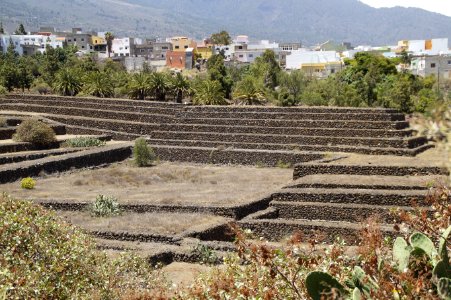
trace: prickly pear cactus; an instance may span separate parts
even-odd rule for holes
[[[441,278],[438,283],[437,287],[437,291],[441,299],[447,300],[451,300],[451,279],[447,278]]]
[[[393,247],[393,259],[396,263],[400,272],[404,272],[405,269],[407,269],[409,262],[411,248],[405,240],[405,239],[401,237],[397,237],[395,241]]]
[[[425,234],[417,232],[417,233],[412,234],[410,237],[410,242],[411,246],[415,249],[420,249],[425,253],[426,253],[431,260],[434,266],[437,262],[437,256],[438,254],[435,248],[434,244]]]
[[[333,277],[330,274],[322,272],[312,272],[307,275],[305,283],[307,288],[308,293],[313,300],[321,300],[322,296],[328,295],[332,294],[333,289],[334,290],[334,294],[344,296],[346,292],[343,286]]]

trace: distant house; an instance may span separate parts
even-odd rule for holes
[[[448,47],[448,38],[438,38],[440,39],[420,40],[403,40],[398,42],[398,46],[397,51],[399,53],[403,51],[406,51],[412,54],[417,56],[424,55],[442,55],[451,54],[451,53]]]
[[[147,60],[158,61],[166,61],[166,56],[167,52],[172,50],[172,44],[168,42],[161,42],[147,40],[144,44],[134,45],[131,47],[135,49],[133,51],[135,57],[143,57]]]
[[[341,70],[342,68],[342,62],[338,52],[334,51],[314,51],[296,50],[291,52],[291,54],[286,56],[286,69],[293,70],[297,69],[302,70],[307,74],[321,78],[324,78]]]
[[[135,45],[143,44],[142,43],[142,39],[136,38],[127,37],[123,38],[115,38],[112,43],[112,52],[115,57],[125,57],[134,56]]]
[[[46,51],[46,47],[50,46],[54,48],[63,48],[63,42],[64,41],[53,35],[48,36],[46,35],[8,35],[4,34],[0,36],[0,52],[6,53],[8,48],[11,43],[14,47],[15,52],[22,56],[28,56],[33,55],[37,53],[43,53]]]
[[[447,79],[451,80],[451,55],[447,55],[443,56],[436,55],[434,56],[428,56],[416,57],[412,59],[410,67],[411,74],[418,75],[424,77],[431,75],[434,75],[442,79]]]
[[[197,49],[197,45],[195,41],[187,37],[173,37],[169,39],[169,41],[172,45],[172,51],[177,52],[183,52],[189,48]]]
[[[188,69],[192,69],[193,63],[193,53],[194,49],[192,48],[188,48],[184,51],[168,51],[166,55],[166,67],[181,70]]]

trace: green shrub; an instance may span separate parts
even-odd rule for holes
[[[22,122],[17,128],[16,133],[13,137],[14,140],[20,142],[28,142],[33,144],[45,146],[50,144],[56,142],[55,132],[53,130],[50,126],[38,120],[34,119],[29,119]]]
[[[147,141],[143,138],[139,138],[135,141],[134,150],[133,148],[134,158],[135,164],[139,167],[143,167],[148,165],[155,159],[155,155],[153,149],[147,145]]]
[[[56,214],[28,201],[17,200],[5,195],[0,195],[0,299],[119,299],[128,294],[143,292],[157,293],[166,288],[167,284],[164,278],[149,265],[146,259],[133,255],[125,253],[112,261],[105,253],[97,250],[95,242],[80,229],[61,220]]]
[[[96,217],[107,217],[112,216],[119,215],[121,212],[118,201],[116,198],[112,196],[98,195],[96,198],[95,202],[91,205],[90,210],[92,215]]]
[[[78,148],[79,147],[96,147],[103,146],[107,143],[106,142],[94,137],[76,137],[74,138],[66,141],[65,144],[68,147]]]
[[[46,83],[42,81],[43,82],[39,82],[35,83],[32,90],[35,92],[39,93],[40,95],[44,95],[51,94],[52,92],[52,88]]]
[[[291,163],[287,162],[287,163],[281,160],[279,160],[276,165],[276,167],[281,168],[291,168],[292,164],[291,166]]]
[[[26,177],[28,178],[23,178],[21,181],[21,188],[26,189],[34,189],[35,185],[36,185],[36,181],[30,177]]]

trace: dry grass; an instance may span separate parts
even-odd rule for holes
[[[236,166],[232,167],[173,163],[164,162],[153,167],[143,168],[137,168],[128,163],[116,164],[104,169],[76,171],[71,174],[64,174],[43,179],[39,179],[33,192],[22,191],[17,183],[0,185],[0,191],[5,191],[18,198],[41,200],[52,200],[62,202],[92,202],[98,194],[112,195],[119,199],[120,203],[147,204],[196,205],[229,206],[250,202],[258,199],[282,187],[290,182],[292,177],[292,170],[288,169],[245,167]]]
[[[57,214],[70,223],[90,231],[98,231],[125,232],[133,234],[151,234],[174,235],[179,234],[189,229],[194,229],[203,226],[210,226],[220,223],[227,222],[226,218],[210,215],[202,214],[168,213],[123,213],[123,215],[106,218],[102,218],[92,217],[89,212],[74,212],[58,211]]]

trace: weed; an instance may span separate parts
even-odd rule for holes
[[[288,169],[286,168],[291,168],[292,164],[291,166],[291,163],[288,162],[286,163],[281,160],[279,160],[276,165],[276,167],[281,168]]]
[[[214,250],[210,247],[199,243],[193,250],[193,254],[195,254],[199,259],[202,264],[205,264],[210,265],[215,264],[218,260],[218,258]]]
[[[115,197],[111,196],[99,195],[96,198],[95,202],[90,206],[91,215],[97,217],[106,217],[118,215],[122,212],[121,211],[118,201]]]
[[[259,168],[265,168],[266,166],[263,162],[259,161],[256,163],[256,167]]]
[[[35,185],[36,185],[36,181],[30,177],[26,177],[28,178],[23,178],[21,181],[21,188],[26,189],[34,189]]]
[[[78,148],[79,147],[98,147],[103,146],[107,143],[106,142],[94,137],[77,137],[68,140],[65,142],[65,146],[68,147]]]
[[[0,117],[0,128],[5,127],[9,126],[8,125],[7,120],[6,118]]]

